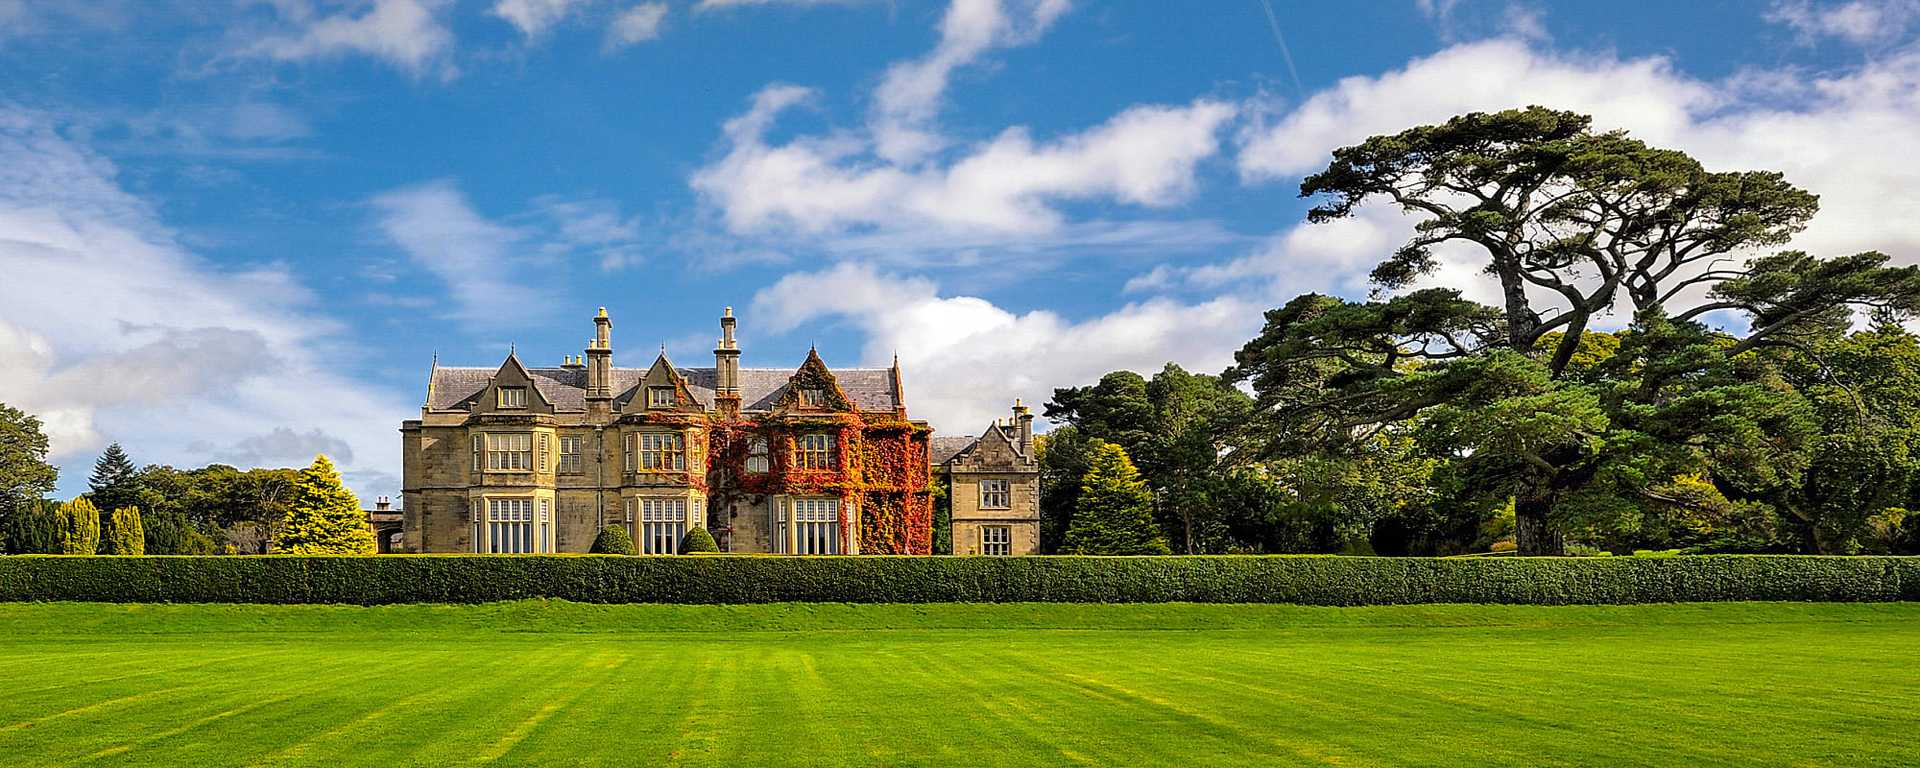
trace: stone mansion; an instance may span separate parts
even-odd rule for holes
[[[432,367],[420,419],[403,421],[403,510],[396,552],[585,553],[603,526],[622,526],[644,554],[674,554],[691,528],[708,528],[724,552],[813,555],[852,554],[926,554],[932,551],[930,469],[935,463],[953,482],[956,554],[1029,554],[1038,540],[1038,465],[1033,459],[1032,416],[1020,405],[1006,424],[996,422],[980,438],[934,440],[928,424],[908,418],[900,367],[830,370],[815,350],[795,369],[742,368],[731,308],[723,313],[713,368],[677,368],[662,351],[648,368],[614,368],[610,318],[602,307],[585,354],[551,368],[526,367],[513,352],[496,368]]]

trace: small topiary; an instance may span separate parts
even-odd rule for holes
[[[602,528],[596,537],[590,549],[590,553],[605,554],[634,555],[638,554],[633,542],[627,530],[623,526],[612,525]]]
[[[714,538],[705,528],[695,527],[686,534],[680,543],[679,548],[681,554],[704,553],[716,553],[720,551]]]

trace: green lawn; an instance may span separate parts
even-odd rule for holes
[[[83,604],[0,604],[0,765],[447,765],[488,762],[535,765],[1203,765],[1920,765],[1920,605],[1717,604],[1622,607],[1415,606],[1411,607],[948,605],[601,606],[529,602],[475,606],[134,606]]]

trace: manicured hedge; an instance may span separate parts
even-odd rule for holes
[[[1710,601],[1920,601],[1920,557],[1709,556],[1661,558],[1511,558],[1451,559],[1290,556],[1261,557],[763,557],[485,556],[458,555],[145,557],[29,556],[0,557],[0,601],[215,602],[384,604],[420,602],[465,603],[534,598],[610,603],[906,602],[1231,602],[1342,605],[1429,603],[1575,604]]]

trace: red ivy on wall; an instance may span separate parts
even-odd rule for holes
[[[709,506],[729,509],[736,500],[779,494],[829,496],[840,499],[840,524],[843,551],[850,550],[851,510],[859,509],[860,551],[866,554],[931,554],[932,516],[927,459],[927,440],[930,430],[902,419],[883,417],[870,421],[854,413],[789,415],[764,422],[735,421],[714,423],[710,433]],[[827,432],[835,436],[834,466],[826,469],[797,469],[792,464],[798,435]],[[768,438],[769,472],[748,473],[748,437],[757,434]]]

